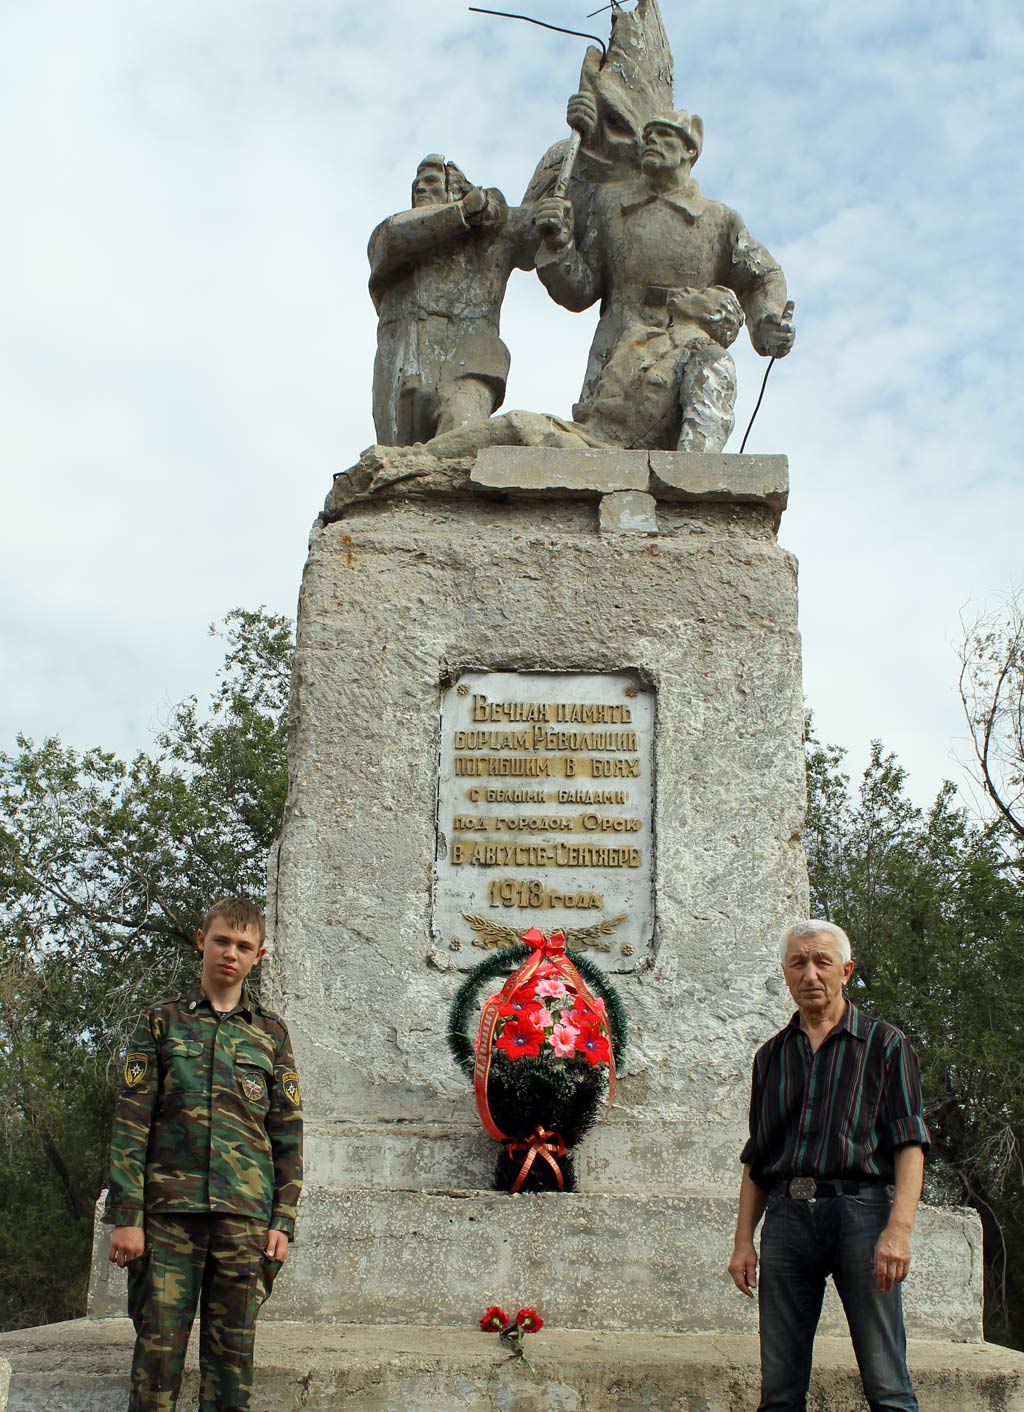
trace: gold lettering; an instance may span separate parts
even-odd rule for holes
[[[588,761],[592,777],[640,777],[640,763],[639,758],[623,760],[616,759],[606,760],[592,758]]]
[[[537,880],[528,881],[511,878],[500,878],[489,881],[487,892],[490,907],[516,908],[536,910],[546,909],[561,910],[601,910],[604,906],[604,895],[592,892],[564,892],[547,888]]]
[[[547,795],[549,802],[596,805],[603,804],[614,804],[621,805],[627,803],[628,795],[624,790],[560,790],[555,794]]]
[[[493,702],[481,694],[474,694],[470,708],[472,721],[476,724],[495,722],[519,722],[603,724],[632,724],[631,708],[627,705],[596,703]]]
[[[592,813],[582,815],[580,820],[583,830],[589,832],[601,831],[608,832],[639,832],[642,827],[642,820],[612,816],[605,816]]]

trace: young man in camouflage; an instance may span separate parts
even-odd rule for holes
[[[130,1412],[174,1412],[181,1382],[185,1352],[197,1305],[200,1310],[200,1412],[249,1412],[256,1316],[288,1251],[302,1179],[302,1122],[299,1083],[284,1020],[250,998],[244,980],[264,954],[265,923],[256,905],[243,898],[216,901],[196,937],[203,964],[199,983],[189,994],[157,1004],[142,1016],[130,1041],[114,1120],[106,1220],[113,1224],[109,1260],[128,1269],[128,1302],[137,1335],[133,1364]]]

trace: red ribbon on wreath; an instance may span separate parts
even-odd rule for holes
[[[538,1124],[529,1138],[522,1140],[507,1140],[507,1150],[510,1160],[523,1154],[522,1164],[511,1189],[512,1193],[519,1192],[535,1160],[540,1155],[554,1171],[559,1191],[564,1189],[564,1179],[558,1160],[566,1154],[566,1145],[561,1135]]]
[[[546,965],[570,985],[587,1004],[597,1011],[597,1002],[585,984],[578,970],[566,955],[566,938],[564,932],[558,930],[547,937],[535,926],[523,934],[522,941],[533,948],[532,953],[507,980],[501,990],[484,1003],[479,1027],[474,1072],[474,1087],[478,1112],[485,1130],[497,1141],[515,1142],[497,1126],[491,1113],[487,1094],[489,1075],[493,1056],[494,1040],[500,1009],[518,989],[528,983],[542,965]],[[615,1063],[613,1046],[609,1043],[609,1105],[614,1099]],[[538,1152],[533,1152],[520,1175],[515,1191]],[[550,1154],[545,1150],[540,1154],[550,1162]],[[556,1162],[551,1162],[560,1177],[561,1173]],[[560,1155],[564,1155],[564,1143]]]

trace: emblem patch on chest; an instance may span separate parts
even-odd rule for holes
[[[284,1071],[281,1075],[281,1086],[290,1103],[296,1108],[300,1106],[301,1099],[298,1074],[293,1071]]]
[[[126,1087],[131,1089],[137,1086],[144,1078],[148,1069],[148,1056],[143,1053],[130,1053],[126,1055],[124,1067],[124,1082]]]
[[[261,1074],[252,1072],[244,1072],[240,1078],[240,1084],[245,1095],[252,1104],[262,1101],[265,1096],[264,1082]]]

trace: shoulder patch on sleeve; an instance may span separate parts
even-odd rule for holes
[[[146,1076],[149,1065],[148,1057],[145,1053],[137,1052],[131,1052],[126,1055],[124,1065],[124,1083],[127,1088],[132,1089],[138,1086]]]
[[[280,1083],[283,1091],[293,1107],[298,1108],[301,1103],[301,1095],[298,1074],[293,1070],[284,1070],[280,1076]]]

